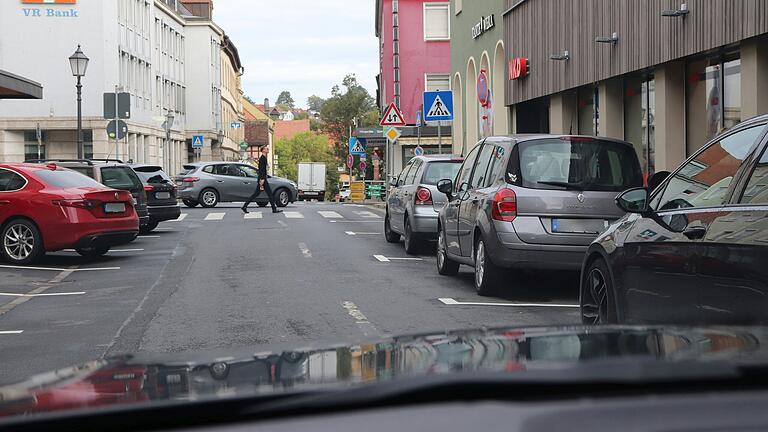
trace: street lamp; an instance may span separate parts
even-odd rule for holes
[[[81,78],[85,75],[88,65],[89,59],[81,50],[80,44],[75,53],[69,57],[70,65],[73,76],[77,77],[77,82],[76,86],[77,90],[77,155],[78,159],[82,159],[84,155],[82,127],[82,91]]]

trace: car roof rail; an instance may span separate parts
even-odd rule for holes
[[[119,159],[99,158],[92,158],[88,160],[100,162],[110,162],[119,163],[123,164],[124,162],[123,161]]]
[[[35,164],[49,163],[53,162],[54,163],[58,162],[73,163],[81,163],[86,164],[92,166],[93,164],[91,160],[85,159],[32,159],[30,160],[26,160],[25,163],[37,163]]]

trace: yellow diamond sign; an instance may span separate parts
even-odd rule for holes
[[[385,135],[389,140],[393,142],[400,138],[401,134],[400,130],[396,128],[393,127],[388,129],[385,133]]]

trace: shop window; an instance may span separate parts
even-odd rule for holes
[[[36,131],[25,131],[24,136],[25,160],[46,159],[46,149],[47,135],[45,131],[42,131],[41,138],[41,144],[38,151],[38,143]]]
[[[447,74],[425,74],[425,91],[450,90],[450,76]]]
[[[589,85],[578,89],[577,95],[578,105],[578,133],[581,135],[599,135],[599,98],[597,86]]]
[[[424,39],[428,41],[433,40],[450,40],[449,3],[424,3]]]
[[[690,155],[719,133],[741,122],[741,74],[740,59],[731,56],[700,60],[687,65],[687,150]]]
[[[629,78],[625,81],[624,92],[624,118],[625,140],[633,144],[637,153],[644,174],[648,175],[655,172],[655,82],[652,75],[648,76],[637,75]]]

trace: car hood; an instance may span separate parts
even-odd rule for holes
[[[16,384],[0,387],[0,417],[36,413],[99,407],[116,407],[156,401],[187,401],[248,395],[359,387],[389,381],[483,373],[505,377],[544,370],[577,374],[580,368],[606,361],[634,364],[639,361],[670,364],[691,362],[763,365],[768,363],[768,328],[759,327],[695,328],[665,327],[578,327],[529,328],[510,328],[444,332],[395,337],[345,344],[306,347],[298,349],[243,349],[201,353],[120,355],[82,364],[35,376]]]

